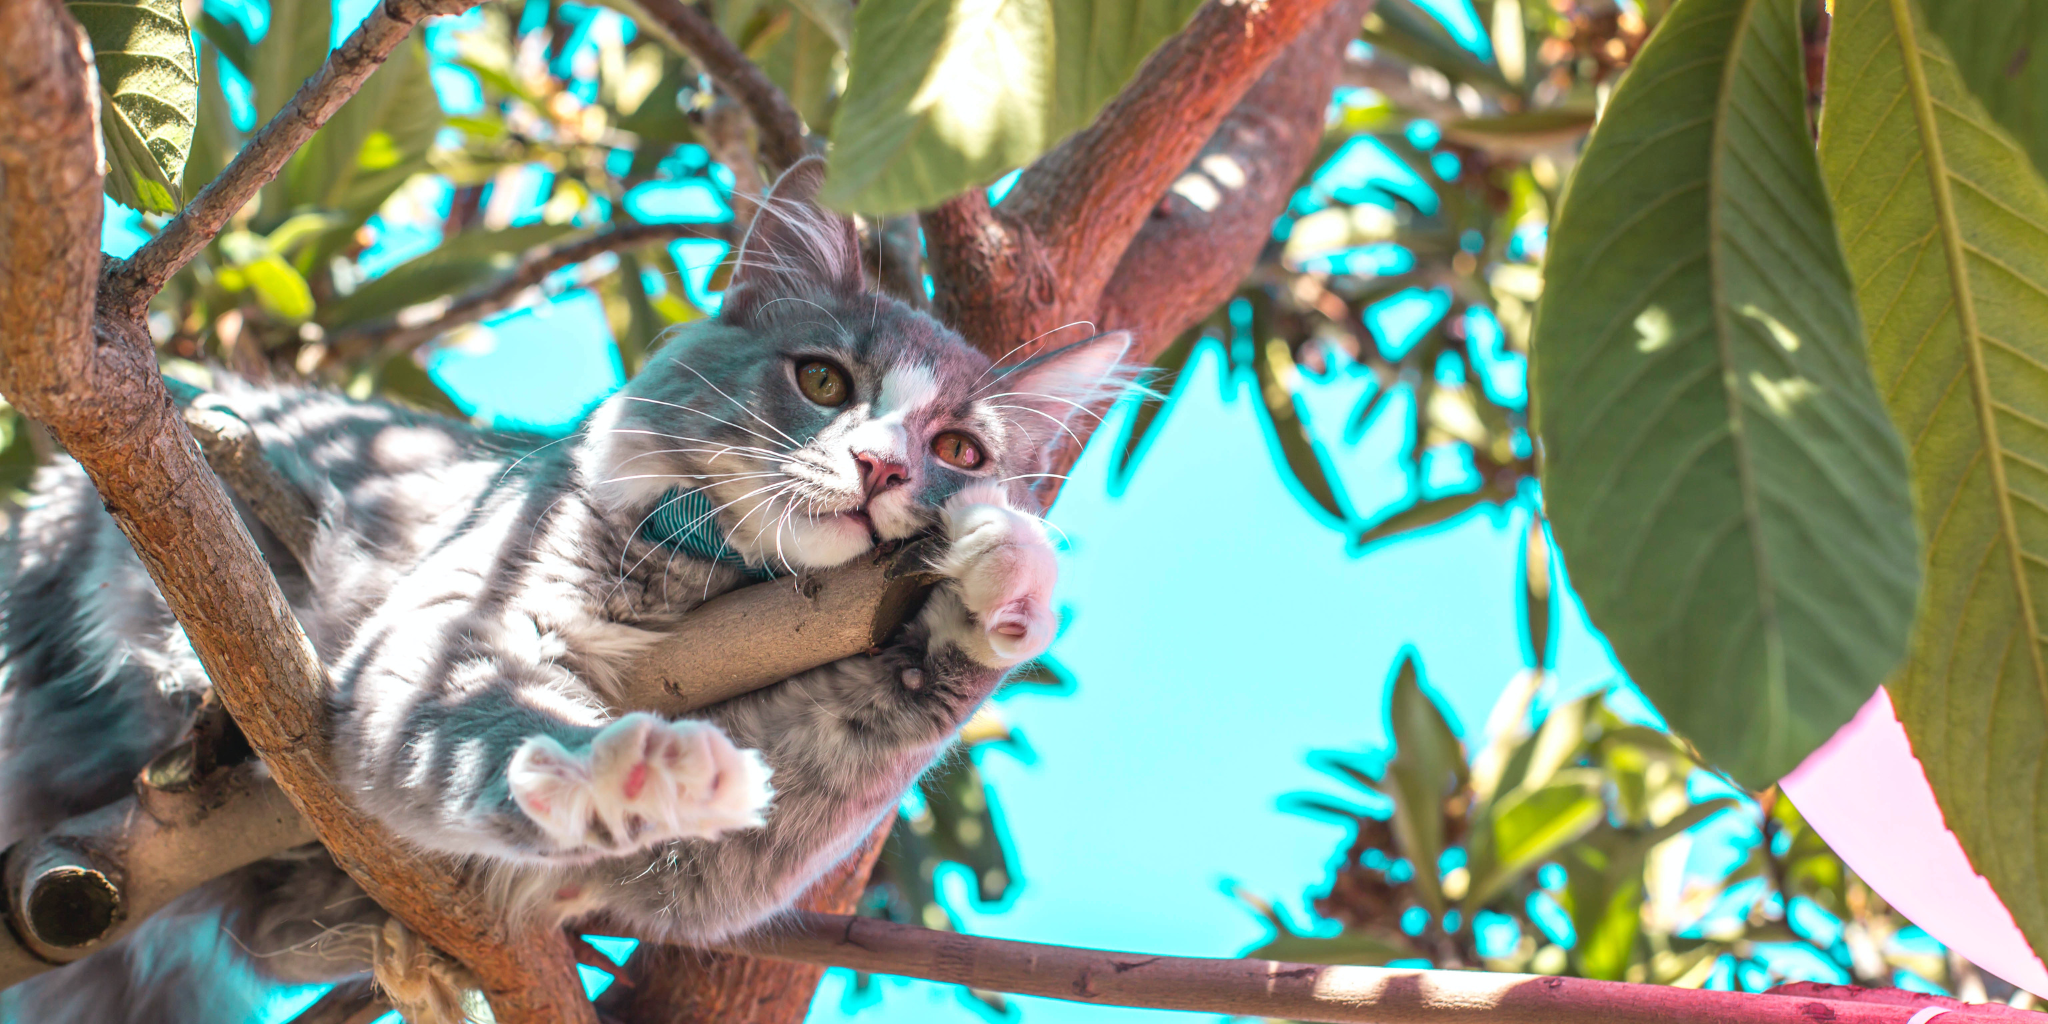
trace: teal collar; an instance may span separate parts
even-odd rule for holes
[[[709,496],[700,489],[670,488],[643,523],[640,533],[643,538],[699,560],[727,565],[756,582],[770,580],[782,575],[771,568],[752,566],[725,544],[716,531],[716,510]]]

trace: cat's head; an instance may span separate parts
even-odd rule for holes
[[[753,565],[788,570],[839,565],[883,541],[910,537],[929,526],[950,496],[975,485],[999,488],[1023,508],[1059,440],[1129,378],[1119,369],[1129,338],[1121,332],[1095,336],[1014,365],[998,366],[934,318],[865,286],[855,228],[848,219],[814,204],[824,165],[812,158],[787,171],[765,198],[743,245],[719,316],[680,329],[650,357],[644,372],[593,416],[581,459],[601,506],[629,526],[647,517],[672,488],[702,489],[715,513],[713,537]]]

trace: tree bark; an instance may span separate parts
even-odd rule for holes
[[[599,999],[601,1010],[629,1024],[797,1024],[808,1014],[817,984],[829,964],[763,959],[738,953],[648,943],[638,948],[623,970],[629,985],[616,985]],[[799,911],[846,915],[854,912],[895,816],[886,818],[855,853],[811,887],[797,905]]]
[[[1102,1005],[1141,1007],[1336,1024],[1604,1024],[1905,1024],[1915,1006],[1938,1010],[1944,1023],[2009,1021],[2022,1010],[1829,986],[1816,993],[1758,994],[1572,978],[1459,971],[1311,965],[1248,959],[1182,958],[1008,941],[845,916],[807,913],[772,933],[726,944],[764,956],[907,976],[998,991]]]

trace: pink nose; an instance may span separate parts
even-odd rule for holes
[[[870,498],[893,486],[906,482],[908,478],[907,468],[900,463],[869,453],[856,453],[854,457],[862,479],[865,495]]]

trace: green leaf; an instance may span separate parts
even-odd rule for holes
[[[1551,783],[1539,789],[1515,791],[1493,810],[1491,860],[1484,875],[1477,873],[1465,903],[1468,908],[1483,907],[1563,847],[1578,840],[1604,822],[1606,815],[1601,774],[1595,769],[1574,769],[1558,773]]]
[[[291,206],[348,213],[350,231],[371,215],[407,179],[426,168],[426,157],[442,121],[442,110],[429,73],[429,62],[422,43],[414,37],[401,44],[356,93],[291,161],[286,170]]]
[[[182,190],[185,195],[195,195],[226,167],[241,144],[240,134],[236,128],[220,82],[220,65],[225,58],[223,50],[209,46],[201,58],[203,71],[199,92],[198,109],[193,139],[182,175]]]
[[[839,50],[850,49],[853,31],[854,5],[850,0],[790,0],[791,5],[805,14],[807,18],[826,33]]]
[[[1350,504],[1326,454],[1308,427],[1299,395],[1300,376],[1287,339],[1277,336],[1265,337],[1262,331],[1253,338],[1264,338],[1253,353],[1254,371],[1263,401],[1261,419],[1276,457],[1292,484],[1335,525],[1351,520]],[[1264,319],[1254,314],[1254,331]],[[1263,303],[1254,302],[1254,309],[1264,311]]]
[[[1360,534],[1357,542],[1360,547],[1369,546],[1448,521],[1482,504],[1499,501],[1499,496],[1483,488],[1441,498],[1418,501],[1380,520]]]
[[[2035,949],[2048,951],[2048,819],[2041,810],[2042,767],[2048,764],[2048,670],[2043,649],[2048,596],[2048,339],[2040,331],[2048,312],[2048,185],[1968,92],[1955,64],[1905,0],[1838,0],[1830,44],[1822,163],[1843,225],[1848,257],[1869,322],[1872,367],[1900,431],[1912,441],[1913,486],[1926,540],[1926,587],[1907,662],[1886,686],[1945,816],[1977,870],[1990,881]]]
[[[30,432],[35,429],[25,417],[4,402],[0,402],[0,502],[16,501],[27,488],[38,465],[37,456]]]
[[[2030,0],[1948,0],[1919,4],[1929,27],[1942,39],[1962,79],[1990,116],[2024,147],[2038,173],[2048,174],[2048,7]]]
[[[1393,960],[1416,958],[1419,954],[1417,950],[1396,936],[1367,933],[1351,933],[1325,938],[1297,935],[1284,935],[1244,955],[1248,958],[1293,963],[1370,966],[1381,966]]]
[[[1516,90],[1495,66],[1463,47],[1433,15],[1409,0],[1380,0],[1368,18],[1363,36],[1372,45],[1386,49],[1412,62],[1435,69],[1455,81],[1484,87],[1497,94],[1516,94]]]
[[[146,212],[174,213],[182,203],[180,181],[198,119],[199,89],[197,58],[179,0],[72,0],[65,5],[91,39],[101,93],[101,123],[109,167],[105,180],[106,193],[118,202]]]
[[[257,130],[270,121],[309,77],[318,71],[328,55],[332,31],[332,4],[300,1],[274,3],[262,45],[253,47],[253,68],[246,68],[251,83]],[[292,200],[288,169],[265,185],[260,194],[260,222],[265,229],[282,221],[297,204]],[[303,148],[293,159],[304,159]]]
[[[258,127],[268,122],[298,90],[305,80],[318,71],[329,53],[332,34],[332,4],[297,1],[271,4],[269,23],[261,45],[253,46],[254,66],[242,65],[250,77]]]
[[[1534,332],[1536,413],[1544,448],[1543,488],[1552,530],[1575,588],[1630,675],[1670,722],[1709,759],[1753,789],[1771,785],[1847,721],[1902,658],[1920,577],[1903,448],[1884,412],[1862,353],[1862,326],[1807,129],[1798,0],[1682,0],[1656,32],[1615,94],[1572,179],[1555,232]]]
[[[212,44],[220,54],[245,76],[252,75],[256,60],[253,43],[239,24],[226,22],[203,10],[194,27],[205,41]]]
[[[409,351],[390,356],[379,369],[375,386],[379,394],[417,408],[457,418],[466,418],[466,414],[431,377]]]
[[[811,17],[790,17],[758,59],[763,71],[783,89],[807,124],[820,131],[830,122],[836,77],[833,65],[842,45]]]
[[[821,198],[840,209],[880,215],[920,209],[1024,165],[1090,121],[1156,47],[1184,25],[1200,0],[865,0],[856,7],[847,90],[832,121],[831,173]]]
[[[281,257],[270,254],[238,268],[246,287],[254,291],[260,306],[276,317],[294,323],[308,319],[314,313],[314,302],[306,281],[295,268]]]
[[[1438,874],[1440,857],[1446,847],[1445,802],[1465,787],[1467,768],[1459,741],[1433,699],[1422,689],[1413,651],[1405,651],[1397,671],[1390,699],[1389,736],[1398,737],[1397,753],[1386,768],[1385,789],[1396,805],[1390,823],[1402,853],[1413,865],[1412,884],[1423,905],[1436,915],[1446,908]]]
[[[579,230],[569,225],[533,224],[493,232],[476,230],[462,232],[429,252],[398,265],[380,277],[366,283],[347,296],[325,304],[320,311],[321,323],[335,329],[393,314],[408,307],[482,284],[515,266],[521,253],[535,247],[549,244]]]
[[[1456,143],[1487,150],[1496,154],[1528,156],[1574,142],[1586,134],[1596,121],[1594,111],[1582,108],[1562,107],[1445,122],[1440,127],[1444,138]]]

